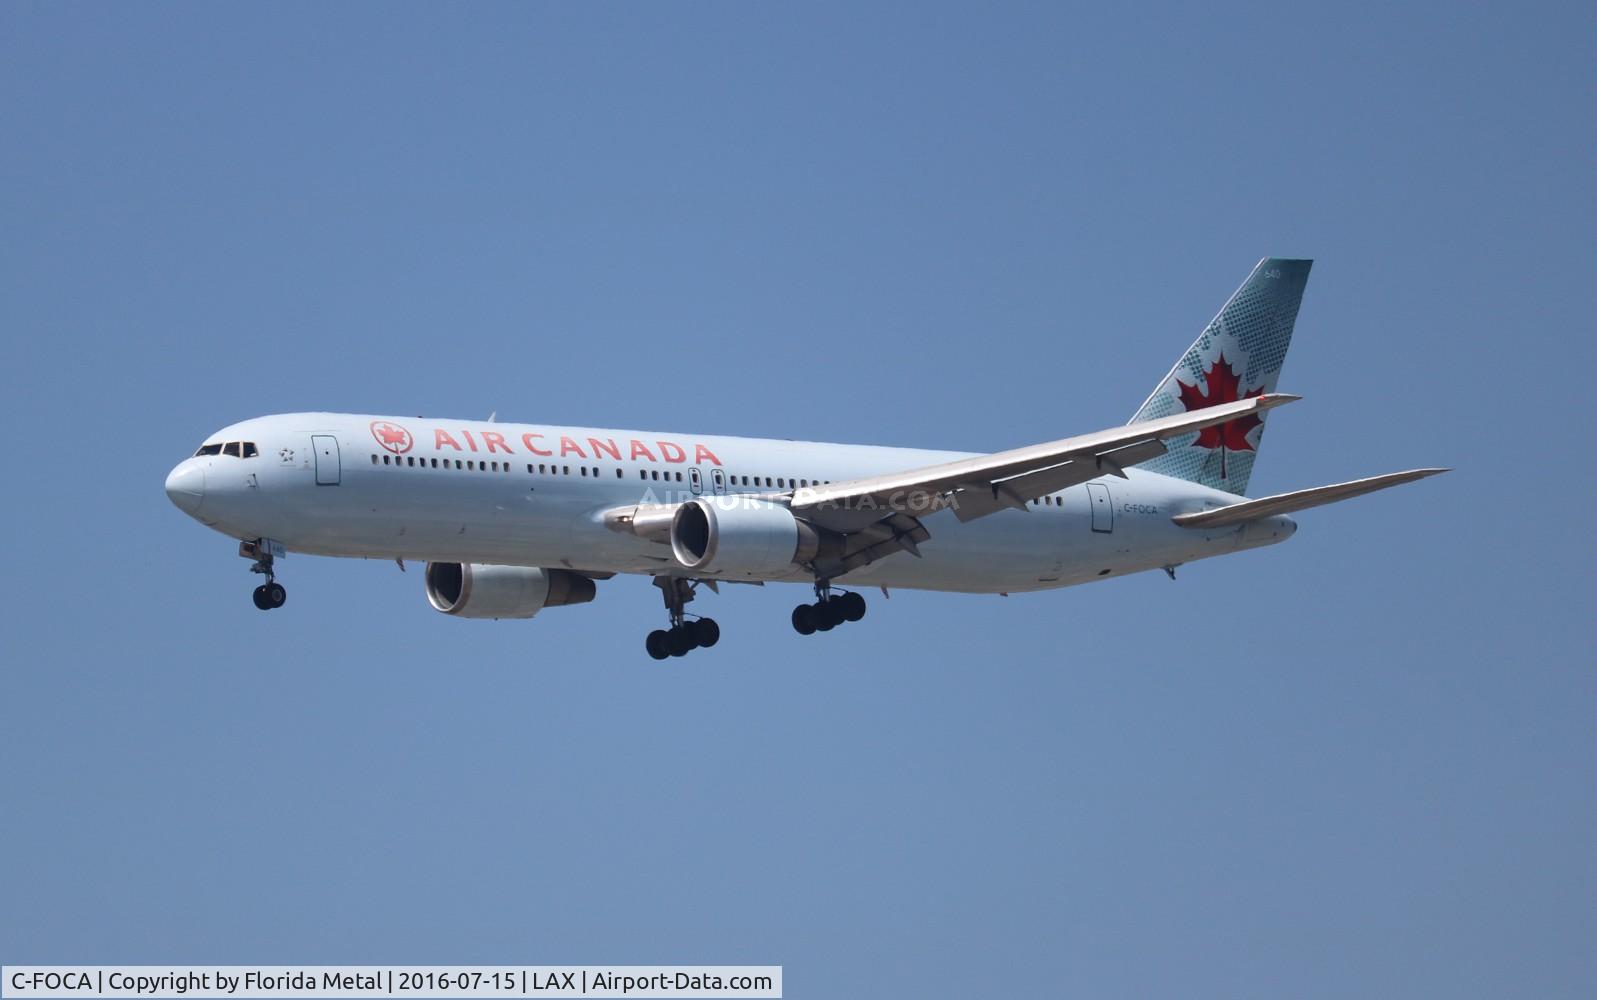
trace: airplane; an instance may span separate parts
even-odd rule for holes
[[[531,618],[545,608],[591,602],[600,583],[621,574],[650,576],[662,592],[668,627],[648,632],[644,647],[657,660],[717,645],[719,624],[685,609],[702,587],[718,593],[721,584],[802,583],[816,598],[793,608],[791,626],[806,636],[863,618],[866,587],[1000,594],[1061,588],[1160,568],[1171,576],[1184,563],[1278,543],[1295,533],[1293,513],[1449,471],[1421,468],[1253,499],[1244,497],[1269,411],[1300,398],[1275,391],[1313,261],[1265,257],[1124,426],[988,454],[628,430],[316,412],[263,416],[222,428],[168,474],[165,493],[183,513],[240,542],[239,552],[264,579],[252,596],[263,611],[283,607],[287,591],[275,577],[285,553],[423,561],[425,596],[436,611],[468,619]]]

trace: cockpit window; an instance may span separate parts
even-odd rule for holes
[[[253,458],[259,455],[257,445],[253,442],[228,442],[226,443],[217,443],[205,444],[195,453],[195,457],[223,455],[241,458]]]

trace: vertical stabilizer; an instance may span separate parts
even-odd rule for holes
[[[1275,391],[1287,351],[1312,260],[1268,258],[1262,260],[1130,420],[1131,424]],[[1262,415],[1250,415],[1169,441],[1169,453],[1141,464],[1141,468],[1241,495],[1245,494],[1264,428]]]

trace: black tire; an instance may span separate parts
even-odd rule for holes
[[[280,584],[273,582],[265,585],[265,594],[271,608],[273,609],[282,607],[286,601],[286,589]]]
[[[671,656],[678,657],[684,656],[694,648],[694,639],[687,629],[679,627],[674,627],[666,633],[667,637],[667,648]]]
[[[812,606],[807,604],[800,604],[793,610],[791,620],[793,627],[800,635],[812,635],[816,630],[816,623]]]
[[[847,622],[859,622],[865,615],[867,607],[866,602],[862,595],[856,592],[852,592],[842,595],[838,602]]]
[[[668,646],[668,636],[664,630],[654,630],[649,633],[645,643],[648,654],[655,660],[664,660],[671,655]]]
[[[702,648],[709,648],[714,646],[720,638],[720,630],[718,624],[711,618],[700,618],[692,624],[692,634],[698,646]]]
[[[253,592],[253,601],[257,609],[263,610],[270,610],[272,606],[267,596],[265,585],[260,585],[255,588]]]
[[[835,602],[825,601],[812,604],[816,630],[822,632],[826,632],[831,630],[841,623],[841,618],[837,613]]]

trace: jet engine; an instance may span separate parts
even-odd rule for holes
[[[699,497],[679,505],[671,521],[670,542],[674,557],[685,568],[719,575],[765,578],[784,576],[797,565],[809,562],[825,549],[833,548],[840,540],[795,517],[789,508],[781,504],[744,496]]]
[[[426,594],[433,608],[446,614],[475,619],[531,618],[544,607],[586,603],[594,599],[597,590],[592,579],[566,570],[478,564],[428,563],[424,574]]]

